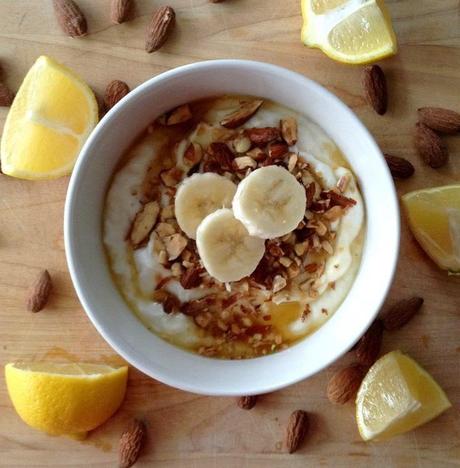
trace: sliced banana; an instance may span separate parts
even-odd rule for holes
[[[210,275],[222,282],[237,281],[251,274],[256,268],[265,253],[265,243],[263,239],[251,236],[241,222],[235,218],[231,209],[219,209],[206,217],[198,227],[196,240],[198,251],[204,266]]]
[[[304,188],[288,170],[278,166],[268,166],[257,169],[240,182],[233,200],[233,210],[236,218],[242,222],[250,234],[265,239],[269,239],[282,236],[294,230],[305,215],[306,207],[306,196]]]
[[[236,191],[236,185],[225,177],[212,173],[197,173],[183,180],[177,191],[175,199],[175,215],[180,228],[192,239],[196,239],[196,231],[198,226],[206,216],[220,208],[230,207]]]

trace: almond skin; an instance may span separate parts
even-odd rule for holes
[[[0,81],[0,107],[10,107],[14,99],[14,94],[5,84]]]
[[[84,15],[76,3],[72,0],[53,0],[54,11],[59,24],[64,33],[71,37],[80,37],[87,34],[87,23]]]
[[[112,0],[111,2],[110,17],[111,21],[116,24],[120,24],[127,21],[133,5],[133,0]]]
[[[147,432],[145,424],[142,421],[135,419],[131,423],[127,429],[122,433],[119,444],[119,468],[129,468],[135,464],[145,443]]]
[[[286,447],[289,453],[294,453],[298,449],[305,438],[307,434],[309,427],[309,420],[308,413],[302,410],[295,410],[290,416],[287,427],[286,431],[285,442]]]
[[[27,310],[34,312],[38,312],[43,309],[46,305],[48,301],[52,288],[52,282],[50,274],[47,270],[42,270],[37,277],[30,290],[27,300]]]
[[[380,352],[384,328],[381,320],[378,319],[374,321],[366,332],[358,342],[355,351],[356,356],[359,363],[365,366],[371,366],[376,360]]]
[[[439,136],[439,135],[422,123],[417,123],[415,137],[415,145],[419,154],[425,162],[427,164],[433,168],[439,168],[446,164],[448,160],[448,151],[446,146]]]
[[[175,18],[175,12],[171,6],[161,6],[155,11],[149,24],[147,30],[145,49],[149,53],[156,51],[162,47],[166,41],[173,27]]]
[[[387,110],[387,104],[388,100],[386,79],[383,70],[377,65],[373,65],[365,68],[363,72],[363,84],[365,96],[368,102],[379,115],[385,114]]]
[[[414,166],[406,159],[401,157],[393,156],[394,155],[385,154],[384,156],[387,163],[389,167],[391,173],[394,178],[398,178],[405,179],[410,177],[414,174],[415,170]]]
[[[250,396],[242,396],[237,399],[237,404],[241,409],[248,410],[252,409],[256,404],[257,400],[257,395],[254,395]]]
[[[262,146],[280,138],[280,130],[275,127],[265,127],[263,128],[251,128],[246,130],[246,135],[248,136],[252,143],[258,146]]]
[[[263,100],[253,100],[255,101],[247,102],[243,103],[238,110],[235,111],[224,117],[224,119],[220,123],[222,126],[230,129],[234,129],[242,125],[246,122],[256,113],[263,103]]]
[[[106,108],[109,109],[113,107],[116,104],[125,96],[130,92],[129,86],[125,82],[118,80],[114,80],[108,84],[106,90],[105,89],[104,101]]]
[[[354,398],[365,375],[365,371],[364,367],[358,364],[354,364],[344,368],[336,372],[329,381],[327,388],[327,396],[330,401],[335,404],[344,404],[353,398]]]
[[[424,299],[420,297],[413,297],[401,300],[393,305],[382,318],[382,321],[385,329],[391,331],[399,329],[411,320],[416,313],[420,310],[424,302]]]
[[[448,109],[433,107],[424,107],[418,109],[418,113],[419,121],[436,132],[448,134],[452,134],[460,132],[460,113]]]

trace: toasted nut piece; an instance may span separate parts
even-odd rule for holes
[[[183,269],[182,265],[178,262],[176,262],[171,265],[171,274],[175,277],[179,277],[182,275]]]
[[[252,409],[256,404],[257,400],[257,395],[254,395],[250,396],[242,396],[237,399],[237,404],[241,409],[248,410]]]
[[[297,141],[297,122],[295,118],[291,117],[284,118],[280,122],[281,134],[284,141],[290,146],[294,145]]]
[[[256,147],[246,153],[246,155],[259,162],[264,160],[267,158],[267,154],[260,148]]]
[[[325,212],[323,216],[328,220],[330,221],[334,221],[340,218],[344,214],[344,210],[341,206],[337,205],[331,208]]]
[[[232,129],[236,128],[242,125],[246,122],[256,113],[263,103],[263,100],[253,100],[255,101],[246,102],[242,103],[239,109],[226,116],[220,123],[224,127]]]
[[[295,262],[293,262],[287,269],[288,277],[292,279],[296,277],[300,274],[300,266]]]
[[[153,301],[162,304],[165,313],[180,312],[180,302],[178,298],[173,294],[163,289],[159,289],[153,292],[152,299]]]
[[[199,314],[194,317],[194,319],[198,326],[200,326],[202,328],[206,328],[210,323],[212,319],[212,317],[210,313],[208,312],[200,314]]]
[[[183,174],[182,170],[176,167],[167,170],[160,173],[160,177],[164,184],[169,187],[174,187],[181,181]]]
[[[175,16],[175,12],[171,6],[161,6],[155,11],[147,28],[145,49],[149,54],[161,48],[166,41],[174,25]]]
[[[139,246],[148,236],[154,227],[156,223],[160,209],[158,202],[154,201],[146,203],[136,215],[133,222],[129,236],[131,244],[135,247]]]
[[[302,410],[295,410],[290,416],[286,431],[285,440],[285,444],[287,449],[289,453],[293,453],[299,448],[308,432],[309,428],[309,422],[308,413]]]
[[[233,140],[232,144],[234,149],[236,153],[245,153],[250,150],[251,146],[251,142],[249,138],[247,136],[243,135],[239,135]]]
[[[233,153],[225,143],[219,142],[214,142],[209,145],[208,149],[208,153],[211,159],[215,161],[219,165],[220,169],[232,171],[232,165],[234,157]]]
[[[234,159],[234,166],[235,166],[237,170],[242,170],[248,168],[253,168],[257,167],[257,162],[253,159],[248,156],[241,156],[243,157],[238,157]]]
[[[275,127],[265,127],[263,128],[254,128],[246,129],[246,134],[254,145],[262,146],[280,138],[280,130]]]
[[[283,159],[286,154],[287,154],[289,150],[288,146],[284,143],[278,142],[273,142],[275,143],[271,143],[268,147],[268,152],[269,156],[272,161]]]
[[[294,153],[291,153],[289,157],[288,164],[288,170],[291,172],[293,172],[297,164],[298,160],[298,155]]]
[[[200,286],[202,282],[201,273],[203,271],[201,268],[197,267],[193,265],[185,271],[180,280],[181,285],[185,289],[192,289]]]
[[[160,219],[163,221],[173,218],[174,218],[174,205],[170,205],[163,207],[161,210]]]
[[[337,183],[337,188],[341,193],[345,192],[346,189],[350,180],[350,178],[348,174],[345,174],[340,177]]]
[[[286,279],[282,276],[281,275],[277,275],[274,277],[273,284],[273,288],[272,288],[274,293],[278,292],[286,287],[287,283]]]
[[[303,256],[307,249],[309,244],[308,241],[303,241],[305,242],[302,242],[295,244],[294,248],[295,252],[298,256]]]
[[[163,222],[161,222],[156,226],[155,231],[158,235],[160,239],[162,239],[167,236],[170,236],[176,233],[176,232],[173,226],[169,223]]]
[[[194,143],[192,142],[187,148],[185,152],[184,153],[184,160],[187,164],[191,166],[195,166],[197,164],[202,160],[203,154],[202,147],[198,143]]]
[[[286,257],[282,257],[279,259],[279,263],[285,267],[288,268],[293,262],[290,258]]]
[[[170,236],[165,237],[163,240],[169,257],[168,258],[169,261],[175,260],[180,255],[187,245],[187,239],[179,233],[177,233]]]
[[[166,121],[166,126],[170,126],[186,122],[192,118],[192,115],[190,107],[188,104],[184,104],[174,109],[174,110],[167,114]]]

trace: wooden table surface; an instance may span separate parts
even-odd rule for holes
[[[354,358],[349,354],[313,378],[262,398],[250,413],[238,409],[233,399],[204,397],[172,389],[131,368],[127,397],[118,413],[83,442],[47,436],[26,426],[14,412],[7,395],[3,377],[0,382],[0,466],[116,466],[118,435],[133,416],[147,419],[151,437],[137,466],[174,467],[275,467],[336,466],[435,467],[460,465],[460,371],[460,280],[436,269],[412,239],[403,220],[400,264],[388,303],[410,295],[421,295],[426,299],[422,311],[405,329],[384,336],[384,351],[400,348],[419,360],[444,388],[454,406],[435,420],[410,433],[384,443],[362,443],[356,429],[353,403],[338,408],[329,403],[324,392],[332,372]],[[422,165],[413,149],[412,136],[418,106],[430,105],[460,108],[460,9],[458,0],[387,0],[401,47],[397,56],[381,63],[388,76],[390,97],[389,112],[381,118],[365,105],[360,84],[361,68],[336,64],[318,51],[306,48],[299,42],[300,14],[299,0],[231,0],[215,5],[205,0],[170,0],[177,13],[177,26],[166,47],[151,56],[144,52],[144,30],[157,1],[138,0],[134,20],[116,27],[108,19],[109,0],[77,0],[88,17],[89,35],[81,40],[65,37],[56,25],[50,0],[0,0],[0,57],[6,82],[15,90],[38,55],[47,54],[74,69],[99,93],[111,79],[123,79],[132,87],[168,69],[199,60],[222,58],[256,59],[278,64],[313,78],[339,96],[362,118],[384,151],[409,158],[417,168],[414,178],[398,183],[398,192],[460,181],[460,137],[448,138],[452,162],[438,171]],[[63,208],[68,179],[43,182],[27,182],[0,175],[0,364],[21,358],[90,361],[120,361],[90,323],[76,298],[66,266],[63,241]],[[304,409],[314,414],[309,441],[295,455],[287,455],[282,446],[284,427],[291,410]],[[33,315],[24,308],[25,291],[41,267],[50,269],[56,289],[46,310]],[[0,126],[8,111],[0,109]]]

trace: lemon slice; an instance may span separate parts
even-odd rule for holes
[[[344,63],[359,64],[368,63],[395,54],[397,50],[397,40],[391,23],[391,19],[383,0],[301,0],[303,23],[301,38],[303,43],[308,46],[319,48],[333,59]]]
[[[439,267],[454,273],[460,273],[460,184],[438,187],[411,192],[403,196],[402,200],[407,213],[410,227],[413,234],[425,251]]]
[[[416,363],[413,359],[399,351],[393,351],[380,358],[370,369],[362,382],[356,398],[356,416],[358,427],[361,437],[365,440],[382,440],[411,430],[425,423],[434,418],[451,406],[444,392],[428,373]]]
[[[118,409],[124,398],[127,383],[128,367],[113,368],[107,365],[85,364],[57,364],[32,362],[30,363],[10,363],[5,366],[5,376],[8,392],[15,409],[24,422],[30,426],[53,435],[70,435],[81,437],[107,420]]]
[[[70,70],[46,56],[41,56],[30,69],[25,78],[10,109],[5,124],[0,148],[2,171],[11,176],[26,179],[50,179],[69,174],[84,142],[98,121],[98,107],[93,92],[83,81]]]

